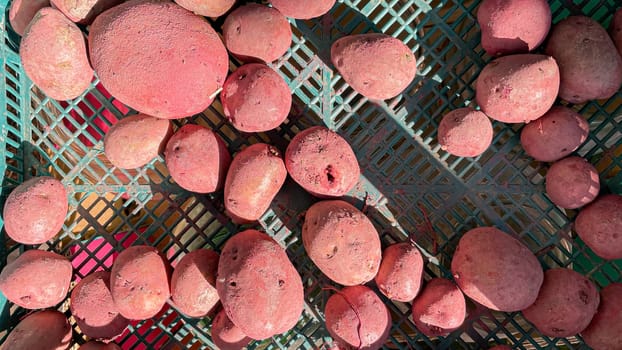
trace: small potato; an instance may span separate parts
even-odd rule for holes
[[[64,185],[59,181],[51,177],[36,177],[22,183],[11,192],[6,201],[3,211],[4,227],[8,236],[17,242],[24,244],[41,244],[55,236],[62,228],[68,209],[68,197]]]
[[[285,16],[276,9],[260,4],[249,3],[238,8],[228,15],[222,27],[224,41],[227,48],[232,55],[245,62],[258,61],[269,63],[276,60],[285,54],[291,45],[292,39],[292,32],[290,24]]]
[[[108,344],[100,342],[94,341],[90,341],[86,343],[79,347],[79,350],[121,350],[121,346],[120,348],[117,344],[112,343],[108,343]]]
[[[541,117],[525,126],[521,133],[521,143],[526,153],[538,161],[549,162],[553,162],[563,158],[569,155],[577,149],[587,139],[589,132],[589,124],[581,115],[566,107],[560,106],[555,106]]]
[[[18,35],[23,36],[28,25],[32,20],[37,12],[42,8],[50,6],[49,0],[14,0],[11,5],[9,12],[9,20],[12,28]]]
[[[168,141],[165,152],[165,162],[172,178],[181,187],[189,191],[200,193],[210,193],[220,190],[225,182],[225,178],[231,159],[228,149],[220,137],[212,131],[200,125],[186,124],[177,131]]]
[[[39,309],[52,307],[60,303],[67,295],[72,277],[72,266],[70,261],[65,257],[52,252],[37,250],[28,250],[21,254],[17,259],[5,266],[0,275],[0,290],[8,300],[23,308],[30,309]]]
[[[303,244],[308,255],[323,273],[332,280],[342,285],[349,286],[363,284],[373,279],[378,272],[382,254],[379,235],[372,223],[363,213],[347,202],[340,200],[331,200],[314,203],[307,211],[302,231]]]
[[[245,132],[262,132],[275,129],[287,119],[291,108],[292,100],[291,91],[283,78],[271,68],[263,64],[247,64],[240,67],[227,78],[220,97],[223,107],[224,114],[236,129]]]
[[[620,9],[615,12],[612,21],[610,25],[610,35],[614,43],[617,48],[620,55],[622,55],[622,9]]]
[[[409,47],[399,40],[385,34],[375,33],[370,33],[345,36],[335,41],[331,47],[331,60],[345,81],[356,91],[367,98],[375,100],[383,100],[395,97],[403,92],[411,83],[415,77],[417,71],[416,64],[416,59]]]
[[[169,265],[155,248],[148,246],[131,246],[122,251],[114,261],[111,271],[111,291],[113,299],[119,313],[130,320],[142,320],[154,317],[163,307],[170,295],[169,286]]]
[[[319,17],[327,13],[333,7],[337,0],[316,0],[312,1],[304,0],[270,0],[271,5],[276,8],[284,15],[291,18],[300,19],[309,19]]]
[[[62,12],[69,19],[74,22],[82,24],[89,24],[100,14],[104,11],[123,2],[125,0],[78,0],[80,1],[72,0],[50,0],[53,6]]]
[[[609,194],[598,198],[593,202],[581,210],[575,220],[575,229],[581,240],[599,256],[604,259],[611,260],[622,258],[622,196],[614,194]]]
[[[83,34],[77,26],[69,20],[59,11],[50,7],[45,7],[38,11],[26,29],[20,45],[20,56],[25,73],[48,97],[58,100],[68,100],[76,98],[89,88],[93,75],[93,70],[90,65],[87,55],[86,43]]]
[[[580,333],[586,344],[595,350],[615,350],[622,349],[622,284],[618,283],[613,283],[601,290],[600,295],[600,304],[596,314],[587,328]]]
[[[385,248],[378,272],[375,278],[378,289],[387,297],[393,300],[404,302],[408,302],[414,299],[419,292],[422,282],[424,263],[422,255],[416,247],[408,242],[404,242],[391,245]]]
[[[460,157],[475,157],[480,155],[491,145],[493,138],[493,129],[491,121],[483,112],[474,110],[473,108],[461,108],[452,111],[445,115],[441,121],[438,128],[438,141],[442,149],[453,155]]]
[[[360,170],[357,158],[347,141],[336,133],[324,127],[316,126],[305,130],[297,134],[291,141],[286,151],[285,162],[288,172],[293,179],[308,192],[317,197],[341,197],[351,190],[356,184],[360,176]]]
[[[354,348],[372,350],[381,348],[388,338],[392,322],[388,308],[372,290],[365,286],[353,286],[344,288],[330,297],[327,302],[325,309],[326,327],[331,336],[338,342],[342,342]]]
[[[104,151],[107,158],[114,166],[125,169],[130,169],[142,167],[158,156],[164,149],[165,145],[172,133],[172,126],[169,120],[165,120],[142,114],[139,114],[122,119],[112,126],[106,134],[104,140]]]
[[[178,263],[172,275],[171,282],[171,298],[176,307],[184,314],[188,316],[197,318],[206,316],[217,304],[219,300],[217,292],[215,287],[219,256],[215,251],[207,249],[199,249],[186,254]]]
[[[466,316],[466,302],[463,294],[457,286],[452,281],[441,278],[434,278],[427,283],[420,296],[415,299],[412,306],[412,318],[418,330],[424,334],[431,337],[440,336],[445,336],[457,329],[463,324]]]
[[[476,100],[482,111],[491,118],[506,123],[527,123],[539,118],[551,108],[557,97],[560,83],[560,72],[555,60],[549,56],[533,54],[518,54],[498,58],[485,66],[477,79],[476,86]]]
[[[496,311],[512,312],[522,310],[533,304],[536,299],[543,281],[543,270],[537,258],[523,243],[500,230],[493,227],[480,227],[471,230],[464,234],[460,240],[453,257],[451,264],[451,269],[456,282],[464,294],[483,306]]]
[[[232,8],[236,1],[237,0],[207,0],[209,1],[201,0],[174,0],[177,4],[196,14],[207,17],[219,17],[223,15],[227,12]]]
[[[534,304],[522,311],[525,318],[534,325],[545,336],[559,338],[569,337],[577,334],[586,328],[596,313],[600,300],[598,291],[594,283],[582,275],[572,270],[564,268],[558,268],[545,271],[543,285]]]
[[[589,100],[606,99],[614,95],[619,89],[622,84],[622,58],[611,39],[603,27],[597,22],[588,17],[582,16],[570,16],[555,25],[548,40],[545,52],[554,57],[558,64],[561,75],[561,82],[558,96],[571,103],[578,104]]]
[[[255,230],[246,230],[235,235],[226,242],[222,252],[218,268],[217,289],[225,311],[230,320],[245,334],[249,337],[256,340],[262,340],[287,331],[294,327],[302,313],[304,302],[303,287],[301,278],[282,247],[266,234]]]
[[[212,322],[212,326],[211,333],[214,344],[221,350],[240,350],[247,346],[252,340],[252,339],[248,337],[234,324],[228,318],[225,311],[221,310],[216,316]]]
[[[596,168],[583,158],[579,157],[569,157],[556,162],[551,166],[546,175],[546,192],[553,203],[562,208],[569,209],[574,209],[579,208],[593,201],[597,196],[600,190],[599,176]]]
[[[21,320],[8,336],[1,348],[3,350],[61,350],[67,349],[71,345],[72,329],[65,315],[55,310],[46,310],[33,313]]]

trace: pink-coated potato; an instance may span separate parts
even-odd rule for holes
[[[18,35],[23,36],[28,25],[32,20],[37,12],[42,8],[50,6],[50,0],[13,0],[9,12],[9,21],[13,29]]]
[[[316,0],[312,1],[304,0],[270,0],[271,5],[276,8],[284,15],[291,18],[300,19],[309,19],[319,17],[330,11],[330,10],[335,4],[337,0]]]
[[[33,350],[37,349],[46,350],[64,350],[70,347],[72,335],[72,329],[65,315],[55,310],[45,310],[36,312],[29,315],[20,321],[17,326],[13,329],[0,349],[5,350]]]
[[[90,341],[86,343],[79,347],[79,350],[121,350],[121,346],[120,348],[117,344],[111,343],[105,343],[94,341]]]
[[[600,295],[600,304],[596,314],[587,328],[580,333],[586,344],[595,350],[615,350],[622,349],[622,283],[613,283],[601,290]]]
[[[458,287],[452,281],[441,278],[434,278],[428,281],[421,294],[413,301],[412,308],[412,318],[418,330],[424,334],[431,337],[438,336],[445,336],[457,329],[463,324],[466,316],[466,302],[463,294]]]
[[[610,35],[614,43],[617,48],[620,55],[622,55],[622,8],[617,10],[614,15],[612,21],[610,25]]]
[[[585,159],[580,157],[572,156],[558,161],[552,164],[546,175],[546,193],[553,203],[562,208],[569,209],[574,209],[579,208],[593,201],[597,196],[600,190],[599,176],[596,168]]]
[[[468,107],[454,110],[446,114],[441,121],[438,128],[438,141],[442,149],[453,155],[460,157],[475,157],[480,155],[491,145],[493,138],[493,129],[491,121],[483,112]]]
[[[223,15],[229,11],[233,6],[237,0],[175,0],[176,3],[190,11],[194,12],[195,14],[207,17],[219,17]]]
[[[622,196],[614,194],[609,194],[600,197],[580,211],[575,221],[575,229],[581,240],[599,256],[605,259],[612,260],[622,258]]]
[[[246,336],[227,316],[225,311],[221,310],[216,316],[212,322],[211,335],[215,345],[217,345],[220,350],[241,350],[253,340]]]
[[[217,304],[219,300],[218,294],[215,287],[219,256],[215,251],[207,249],[199,249],[186,254],[175,267],[171,280],[171,298],[175,306],[184,314],[188,316],[197,318],[206,316]]]
[[[53,6],[62,12],[69,19],[74,22],[82,24],[89,24],[100,14],[104,11],[123,2],[125,0],[78,0],[80,1],[72,0],[50,0]]]
[[[387,297],[393,300],[404,302],[408,302],[414,299],[419,292],[422,282],[424,263],[423,258],[418,248],[408,242],[404,242],[391,245],[384,249],[379,269],[375,279],[378,289]]]

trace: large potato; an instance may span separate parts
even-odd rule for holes
[[[302,280],[295,268],[289,260],[284,250],[270,236],[255,230],[246,230],[235,235],[227,241],[221,253],[221,257],[218,268],[217,289],[225,311],[230,320],[241,329],[242,333],[253,339],[260,340],[288,331],[295,326],[303,310],[304,300]]]
[[[211,17],[219,17],[223,15],[227,12],[232,8],[236,1],[237,0],[175,0],[176,3],[190,11],[202,16]]]
[[[595,350],[617,350],[622,349],[622,284],[618,283],[614,283],[601,290],[600,295],[600,304],[597,312],[589,325],[581,334],[586,344]]]
[[[72,329],[65,315],[55,310],[46,310],[33,313],[21,320],[11,332],[2,346],[1,350],[63,350],[70,347],[72,335]]]
[[[574,209],[579,208],[593,201],[597,196],[600,190],[600,185],[599,176],[596,168],[585,159],[580,157],[573,156],[555,162],[548,170],[546,176],[546,192],[553,203],[560,207],[567,209]]]
[[[176,266],[171,279],[171,298],[175,306],[184,314],[188,316],[197,318],[205,316],[216,306],[219,300],[215,285],[218,265],[219,255],[212,250],[206,249],[199,249],[186,254],[179,262]]]
[[[93,20],[93,19],[104,11],[124,1],[125,0],[50,0],[53,6],[62,12],[69,19],[74,22],[84,24],[90,24]]]
[[[451,264],[451,269],[457,284],[466,295],[480,304],[493,310],[511,312],[522,310],[534,303],[543,282],[543,270],[536,256],[522,243],[504,232],[493,227],[480,227],[471,230],[464,234],[460,240],[453,257]]]
[[[110,9],[98,16],[90,27],[89,44],[91,62],[102,83],[108,91],[122,102],[142,113],[157,117],[170,119],[186,117],[202,112],[213,102],[216,94],[224,83],[228,70],[228,56],[224,46],[218,35],[204,18],[197,16],[176,4],[168,1],[148,0],[131,0]]]
[[[241,350],[251,342],[251,339],[246,336],[227,316],[225,311],[221,310],[216,316],[212,322],[211,335],[215,345],[221,350]]]
[[[466,316],[466,302],[463,294],[458,287],[452,281],[441,278],[434,278],[428,281],[421,294],[413,301],[412,308],[412,318],[418,330],[429,337],[445,336],[457,329],[463,324]]]
[[[596,199],[594,202],[582,209],[576,218],[575,223],[575,229],[580,238],[600,257],[610,260],[622,258],[622,196],[614,194],[609,194]]]
[[[32,20],[37,12],[41,9],[50,5],[49,0],[13,0],[9,12],[9,21],[13,29],[18,35],[23,36],[27,26]]]
[[[491,144],[493,139],[493,127],[491,121],[484,113],[467,107],[454,110],[448,113],[444,116],[439,124],[438,131],[438,141],[442,149],[453,155],[460,157],[475,157],[480,155],[485,152]]]
[[[333,7],[337,0],[316,0],[312,1],[304,0],[270,0],[271,5],[277,9],[285,16],[297,19],[309,19],[318,17],[323,15],[329,11]]]
[[[393,300],[408,302],[414,299],[419,292],[422,282],[424,263],[423,258],[417,247],[409,242],[404,242],[391,245],[384,249],[382,258],[378,272],[375,278],[378,289],[387,297]]]

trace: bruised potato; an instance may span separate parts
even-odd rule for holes
[[[1,348],[3,350],[32,350],[36,349],[55,350],[63,350],[70,347],[72,335],[72,329],[65,315],[55,310],[45,310],[32,313],[21,320],[8,336]]]

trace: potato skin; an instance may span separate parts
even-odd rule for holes
[[[583,158],[573,156],[555,162],[549,169],[546,175],[546,192],[552,202],[561,207],[567,209],[574,209],[579,208],[593,201],[597,196],[600,190],[599,176],[595,167]]]
[[[94,19],[97,16],[106,10],[123,2],[123,0],[82,0],[78,1],[74,0],[50,0],[53,6],[63,13],[67,18],[74,22],[82,24],[90,24]]]
[[[600,304],[597,312],[589,325],[581,334],[586,344],[595,350],[616,350],[622,348],[622,284],[618,283],[613,283],[601,290],[600,295]]]
[[[130,247],[121,252],[114,262],[111,271],[111,294],[120,314],[131,320],[142,320],[154,317],[163,307],[170,294],[169,283],[168,264],[154,247],[138,245]]]
[[[460,240],[451,263],[451,269],[456,282],[464,294],[480,304],[493,310],[508,312],[523,310],[532,304],[536,299],[543,281],[543,270],[536,256],[521,242],[495,227],[480,227],[471,230],[464,234]]]
[[[441,278],[434,278],[428,281],[421,294],[413,301],[412,308],[412,318],[418,330],[424,334],[431,337],[436,336],[445,336],[457,329],[463,324],[466,317],[466,302],[463,294],[458,287],[452,281]]]
[[[1,349],[6,350],[31,350],[35,349],[50,350],[64,350],[70,347],[72,334],[72,329],[65,315],[55,310],[46,310],[33,313],[21,320],[8,336]]]
[[[390,299],[404,302],[408,302],[414,299],[419,292],[422,282],[424,263],[422,255],[416,247],[408,242],[403,242],[390,245],[384,249],[382,258],[378,272],[375,278],[376,283],[380,292]]]
[[[605,259],[610,260],[618,259],[622,258],[622,217],[622,196],[614,194],[609,194],[600,197],[580,211],[575,221],[575,229],[577,233],[587,246],[591,248],[595,254]]]
[[[607,99],[617,92],[622,84],[622,59],[611,39],[603,27],[597,22],[585,16],[571,16],[561,21],[554,26],[550,36],[545,50],[547,54],[553,56],[558,63],[561,75],[561,81],[559,95],[562,99],[575,104],[583,103],[589,100]]]
[[[3,211],[4,227],[8,236],[17,242],[25,244],[41,244],[55,236],[62,228],[68,209],[68,197],[64,185],[59,181],[51,177],[42,176],[33,178],[22,183],[10,193],[5,203]]]
[[[302,312],[304,303],[303,287],[301,278],[282,247],[266,234],[255,230],[246,230],[235,235],[226,242],[221,254],[218,270],[218,276],[216,286],[225,311],[230,320],[245,334],[252,339],[261,340],[287,331],[295,326]]]
[[[554,59],[549,56],[533,54],[518,54],[498,58],[486,65],[477,79],[476,86],[476,100],[482,111],[491,118],[506,123],[518,123],[529,122],[539,118],[551,108],[557,97],[560,84],[560,71]]]
[[[215,287],[219,256],[215,251],[207,249],[199,249],[186,254],[178,263],[172,275],[171,282],[171,298],[176,307],[184,314],[190,317],[202,317],[208,314],[217,304],[219,300],[217,292]]]
[[[140,112],[160,118],[171,119],[187,117],[203,111],[213,102],[215,93],[224,83],[229,67],[228,55],[222,41],[206,20],[172,2],[155,0],[131,0],[109,9],[96,18],[90,28],[89,43],[91,62],[102,83],[109,92],[125,104]],[[131,57],[131,64],[127,64],[127,59]]]
[[[340,200],[328,200],[315,203],[307,210],[302,231],[303,244],[308,255],[318,268],[328,277],[335,282],[347,286],[363,284],[373,279],[378,272],[382,255],[379,235],[372,223],[363,213],[347,202]]]
[[[30,309],[41,309],[55,306],[65,298],[69,289],[73,270],[70,261],[65,257],[52,252],[37,250],[28,250],[21,254],[17,259],[5,266],[0,275],[0,290],[8,300],[23,308]]]
[[[569,155],[577,149],[587,139],[589,132],[589,124],[581,115],[566,107],[560,106],[555,106],[544,115],[536,120],[526,125],[521,132],[521,143],[526,153],[538,161],[549,162],[553,162],[561,159]]]
[[[249,344],[252,340],[244,334],[242,332],[227,316],[225,311],[221,310],[216,316],[212,322],[212,330],[211,328],[212,339],[215,345],[221,350],[240,350]]]
[[[415,55],[402,41],[385,34],[373,33],[346,36],[335,41],[331,47],[331,60],[345,81],[356,91],[369,99],[380,100],[390,99],[402,93],[412,82],[417,72]]]
[[[86,343],[79,347],[79,350],[121,350],[121,348],[116,344],[112,343],[108,343],[108,344],[100,342],[94,341],[90,341]]]
[[[12,28],[18,35],[23,36],[27,26],[32,20],[37,12],[42,8],[50,6],[49,0],[16,0],[11,3],[9,11],[9,20]]]
[[[438,141],[442,149],[453,155],[460,157],[475,157],[481,155],[491,145],[493,138],[493,128],[490,119],[482,112],[467,107],[454,110],[444,116],[441,121],[438,128]]]
[[[330,11],[335,4],[337,0],[317,0],[313,1],[301,0],[270,0],[271,5],[276,8],[284,15],[291,18],[300,19],[309,19],[319,17]]]
[[[207,17],[219,17],[223,15],[227,12],[232,8],[236,1],[237,0],[211,0],[207,1],[203,0],[174,0],[177,4],[196,14]]]
[[[610,35],[614,43],[617,48],[620,55],[622,55],[622,9],[620,9],[615,12],[612,21],[610,25]]]
[[[26,29],[22,39],[19,52],[24,70],[28,76],[48,97],[58,100],[68,100],[76,98],[89,88],[93,76],[93,72],[88,59],[85,39],[80,29],[59,11],[50,7],[45,7],[38,11]]]
[[[359,349],[367,349],[372,350],[381,348],[388,338],[392,322],[388,308],[372,290],[365,286],[352,286],[344,288],[330,297],[326,303],[325,314],[327,330],[334,339]]]

